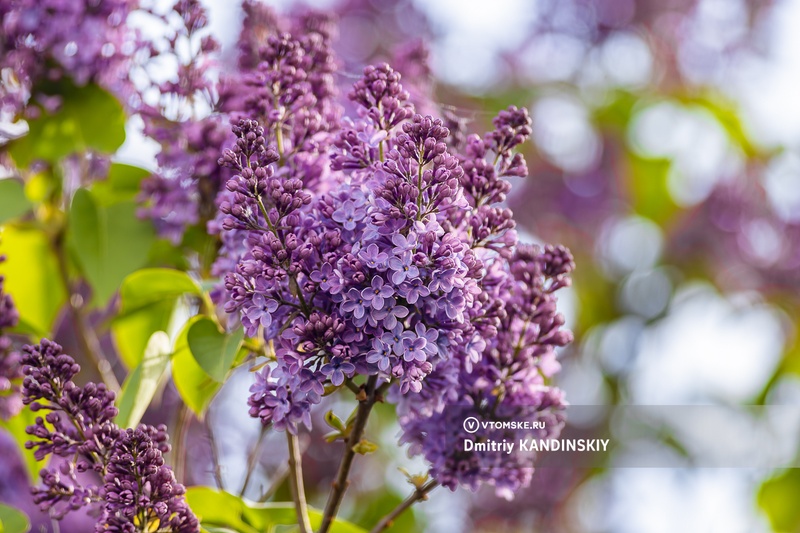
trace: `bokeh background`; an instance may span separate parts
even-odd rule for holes
[[[515,182],[509,202],[526,241],[563,243],[573,251],[578,266],[573,286],[560,301],[577,341],[560,355],[564,370],[557,379],[573,405],[672,405],[717,404],[728,406],[732,421],[752,415],[741,406],[769,404],[800,405],[800,121],[800,0],[316,0],[305,4],[338,13],[341,23],[337,50],[343,61],[341,86],[352,83],[365,63],[394,58],[398,47],[422,42],[430,53],[430,71],[418,72],[445,110],[475,132],[486,131],[495,112],[509,105],[528,106],[534,119],[532,141],[525,149],[531,176]],[[397,531],[590,533],[739,532],[800,531],[800,475],[797,470],[742,468],[616,468],[625,458],[612,455],[607,464],[590,469],[548,469],[538,472],[532,487],[506,503],[490,492],[438,491],[397,525]],[[273,496],[268,489],[285,474],[285,450],[279,435],[261,438],[258,423],[246,416],[248,374],[244,369],[221,390],[204,422],[190,422],[186,482],[223,486],[238,492],[251,465],[255,466],[245,494],[253,499]],[[399,467],[421,472],[425,466],[394,450],[397,432],[390,406],[384,406],[369,430],[384,444],[378,453],[359,461],[343,513],[358,523],[373,523],[409,491]],[[320,437],[315,433],[305,440],[307,486],[312,504],[322,502],[339,452],[308,444]],[[233,1],[207,0],[212,32],[221,41],[223,57],[233,57],[243,14]],[[145,139],[134,119],[117,160],[153,169],[158,146]],[[680,433],[651,435],[660,453],[689,457]],[[787,419],[781,445],[789,457],[797,453],[798,425]],[[584,426],[605,426],[608,410],[600,409]],[[0,499],[20,505],[23,497],[5,486]],[[167,413],[177,396],[168,389],[161,400]],[[293,9],[297,2],[270,1],[279,11]],[[208,458],[216,453],[220,469],[214,473]],[[248,451],[259,450],[248,463]]]

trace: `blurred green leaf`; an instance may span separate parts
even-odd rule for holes
[[[92,187],[92,192],[98,203],[98,204],[106,206],[125,201],[134,200],[140,191],[141,181],[151,174],[148,170],[130,165],[118,163],[112,163],[109,170],[109,173],[106,179],[95,183]]]
[[[115,422],[122,427],[136,427],[149,406],[165,375],[172,351],[169,337],[164,331],[157,331],[149,339],[142,362],[129,375],[124,384],[117,404],[119,412]]]
[[[796,533],[800,531],[800,507],[798,503],[800,499],[800,469],[790,469],[782,474],[763,483],[758,492],[757,501],[768,517],[774,531],[780,533]]]
[[[202,289],[185,273],[177,270],[160,268],[149,268],[136,271],[130,275],[124,280],[120,291],[121,297],[121,314],[127,314],[152,304],[174,299],[184,294],[202,295]]]
[[[0,533],[27,533],[30,529],[30,523],[26,514],[16,508],[0,503]]]
[[[742,150],[748,158],[759,156],[760,150],[751,139],[743,122],[737,104],[720,92],[707,92],[703,94],[679,94],[678,99],[685,104],[693,104],[703,108],[710,112],[729,136],[730,140]]]
[[[369,529],[379,522],[382,518],[396,508],[406,498],[389,490],[388,489],[372,491],[359,500],[359,505],[355,506],[353,521],[364,528]],[[393,521],[392,526],[386,531],[394,533],[425,531],[424,524],[419,523],[413,508],[402,514]]]
[[[256,503],[245,500],[229,493],[205,487],[189,487],[186,494],[187,501],[205,528],[220,527],[232,528],[241,533],[262,533],[276,526],[297,524],[297,519],[293,503]],[[337,519],[331,528],[331,533],[365,533],[365,530],[349,522]],[[309,508],[309,514],[312,526],[316,529],[321,524],[322,512]]]
[[[210,377],[197,362],[191,352],[188,340],[188,334],[193,324],[206,318],[199,316],[194,316],[186,323],[176,339],[173,352],[172,369],[173,380],[179,393],[186,404],[199,418],[203,418],[206,409],[221,385]]]
[[[54,164],[67,155],[90,149],[105,153],[113,153],[125,141],[125,114],[121,103],[108,92],[94,84],[78,87],[66,81],[51,89],[50,94],[57,94],[63,99],[61,107],[52,115],[43,111],[40,117],[28,121],[29,133],[9,144],[9,151],[18,167],[27,168],[34,160],[43,160]]]
[[[167,300],[151,303],[115,318],[111,326],[112,334],[119,354],[123,362],[130,368],[136,368],[143,358],[148,339],[154,332],[167,330],[176,302],[176,297]]]
[[[626,131],[636,106],[640,101],[640,97],[627,91],[621,90],[615,90],[604,104],[593,111],[593,121],[598,124],[622,133]]]
[[[25,196],[24,187],[22,183],[14,179],[0,179],[0,224],[8,220],[18,217],[31,209],[32,205]]]
[[[93,300],[95,304],[103,306],[118,289],[127,275],[135,271],[146,263],[149,251],[155,239],[153,228],[149,223],[139,220],[136,216],[136,204],[131,201],[122,202],[109,207],[99,207],[92,193],[85,189],[79,189],[74,196],[69,215],[69,243],[88,281],[93,289]]]
[[[627,185],[630,201],[635,212],[654,221],[663,228],[678,209],[670,194],[668,187],[668,175],[671,165],[671,160],[659,158],[644,158],[628,151],[627,158]]]
[[[66,299],[66,292],[61,279],[57,260],[46,235],[41,230],[6,226],[0,235],[0,255],[6,254],[7,260],[0,264],[0,274],[6,276],[5,289],[13,298],[22,319],[28,326],[41,334],[49,333],[55,317]]]
[[[27,427],[34,424],[37,416],[34,412],[29,409],[25,408],[18,414],[10,419],[4,420],[0,417],[0,427],[7,431],[17,444],[24,465],[30,481],[34,481],[38,477],[42,464],[37,461],[34,456],[33,450],[26,449],[25,444],[31,438],[26,432]]]
[[[207,374],[217,382],[223,382],[235,359],[241,345],[244,334],[241,328],[230,334],[221,333],[214,321],[208,318],[204,317],[192,324],[188,332],[187,338],[189,347],[194,358]]]

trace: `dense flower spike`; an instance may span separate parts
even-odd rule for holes
[[[22,368],[20,362],[20,355],[14,348],[11,337],[7,335],[5,330],[15,327],[19,321],[19,314],[11,296],[4,291],[4,276],[0,276],[0,419],[4,420],[15,416],[22,408],[20,392],[20,382],[22,378]],[[4,262],[6,257],[0,255],[0,263]]]
[[[175,482],[171,470],[164,465],[162,454],[168,451],[166,427],[139,426],[136,430],[121,430],[113,421],[118,412],[114,404],[115,394],[100,384],[88,383],[80,388],[72,380],[80,371],[80,366],[55,343],[44,338],[40,344],[25,347],[22,361],[25,377],[22,388],[23,402],[35,412],[46,411],[46,416],[37,418],[35,424],[26,429],[32,438],[26,445],[40,461],[51,455],[60,458],[55,464],[41,470],[42,487],[33,489],[34,502],[59,520],[69,512],[88,506],[101,506],[103,513],[96,530],[128,532],[146,531],[178,533],[199,531],[199,524],[182,499],[184,488]],[[91,479],[90,472],[102,479],[103,485],[85,480]]]

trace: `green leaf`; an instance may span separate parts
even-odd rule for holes
[[[142,361],[148,341],[151,335],[158,331],[164,331],[168,329],[177,299],[174,298],[153,303],[117,317],[112,323],[111,330],[119,355],[128,368],[135,368]]]
[[[46,235],[41,230],[6,226],[0,235],[0,255],[6,254],[7,260],[0,264],[0,274],[6,276],[5,289],[13,298],[22,319],[28,327],[42,333],[50,332],[54,318],[66,300],[66,292],[61,279],[57,260]]]
[[[94,304],[104,305],[118,289],[125,277],[145,264],[147,260],[148,253],[155,239],[153,228],[149,223],[139,220],[136,215],[136,204],[131,201],[122,202],[110,207],[102,207],[98,205],[91,192],[85,189],[79,189],[74,196],[69,215],[69,229],[70,245],[86,277],[93,289]]]
[[[125,139],[125,114],[122,106],[118,100],[108,92],[94,84],[78,87],[71,83],[65,81],[58,86],[49,88],[48,94],[57,94],[63,98],[62,106],[53,114],[46,113],[43,109],[39,118],[28,121],[29,133],[9,144],[9,152],[19,168],[27,168],[34,160],[42,160],[54,163],[68,155],[90,149],[105,153],[113,153],[121,146]]]
[[[119,413],[115,422],[122,427],[136,427],[149,406],[165,375],[172,351],[169,337],[164,331],[157,331],[149,339],[142,362],[130,373],[123,386],[118,403]]]
[[[160,268],[149,268],[136,271],[123,281],[120,293],[122,305],[121,312],[127,314],[155,303],[175,299],[184,294],[202,295],[202,289],[185,273],[177,270]]]
[[[332,428],[340,431],[341,432],[345,430],[345,426],[342,420],[330,409],[325,415],[324,419],[326,423]]]
[[[147,340],[156,331],[167,330],[178,297],[184,294],[202,295],[201,289],[186,273],[172,269],[150,268],[136,271],[124,279],[120,291],[120,312],[111,327],[121,358],[129,368],[134,368],[141,362]]]
[[[198,417],[202,419],[206,409],[221,385],[210,377],[196,361],[191,352],[188,341],[188,333],[193,324],[205,317],[195,316],[186,323],[176,339],[172,364],[172,374],[174,382],[179,393],[186,404]]]
[[[186,493],[187,501],[205,528],[217,527],[232,528],[242,533],[260,533],[281,525],[297,525],[297,518],[293,503],[256,503],[240,498],[229,493],[205,487],[189,487]],[[344,520],[337,519],[331,528],[331,533],[365,533],[364,529]],[[320,527],[322,512],[309,507],[309,515],[313,529]]]
[[[193,323],[188,332],[187,340],[191,352],[196,361],[211,378],[218,382],[223,382],[235,359],[243,339],[243,330],[240,328],[228,335],[219,331],[215,322],[208,318],[204,317]]]
[[[8,178],[9,179],[0,179],[0,224],[8,220],[19,217],[29,211],[32,206],[25,195],[23,184],[17,180]]]
[[[21,411],[18,415],[6,420],[0,419],[0,428],[4,429],[16,442],[30,481],[32,482],[38,477],[42,464],[38,462],[34,456],[33,450],[26,449],[25,444],[31,438],[26,432],[27,427],[34,424],[37,414],[26,408]]]
[[[30,523],[26,514],[16,508],[0,503],[0,533],[27,533],[30,529]]]
[[[773,531],[783,533],[795,533],[800,531],[800,508],[797,504],[800,499],[800,469],[789,469],[782,474],[763,483],[758,492],[757,499],[759,506],[764,510],[770,521]]]
[[[92,192],[97,201],[100,205],[109,206],[124,201],[135,200],[140,191],[141,181],[151,174],[148,170],[130,165],[119,163],[112,163],[110,167],[108,175],[106,179],[95,183],[92,187]]]

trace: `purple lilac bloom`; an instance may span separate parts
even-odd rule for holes
[[[389,260],[389,267],[393,272],[391,280],[394,284],[399,285],[403,283],[407,278],[412,279],[419,276],[419,271],[416,265],[412,262],[413,257],[411,252],[405,252],[399,257],[394,257]]]
[[[362,290],[361,294],[363,299],[368,302],[373,309],[379,311],[383,309],[387,298],[388,298],[394,294],[394,290],[392,286],[385,283],[382,277],[377,276],[372,279],[370,286]]]
[[[359,259],[368,267],[377,270],[382,271],[386,269],[388,263],[389,255],[387,252],[382,252],[375,243],[371,243],[360,251],[358,255]]]

